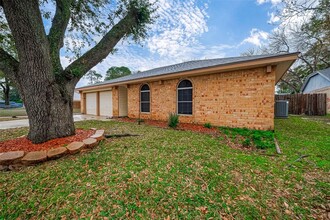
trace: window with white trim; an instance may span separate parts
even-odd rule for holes
[[[184,80],[180,82],[177,89],[177,98],[178,96],[177,103],[177,113],[180,114],[192,115],[192,100],[193,88],[192,83],[188,80]]]
[[[148,85],[146,84],[145,84],[141,87],[140,92],[140,111],[143,112],[149,113],[150,111],[150,89]]]

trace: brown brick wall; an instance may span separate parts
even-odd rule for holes
[[[209,122],[213,125],[235,127],[244,127],[256,129],[270,130],[274,130],[274,104],[275,76],[274,67],[271,73],[266,73],[266,67],[259,68],[222,73],[211,74],[202,76],[196,76],[187,78],[193,83],[193,116],[180,116],[180,121],[185,122],[202,124]],[[137,118],[161,120],[167,120],[169,112],[176,112],[177,86],[181,78],[169,80],[152,82],[148,82],[151,92],[151,111],[149,114],[143,113],[139,113],[139,91],[141,84],[128,85],[128,116],[132,118]],[[114,116],[115,114],[115,106],[114,108]]]
[[[118,117],[119,115],[119,91],[117,86],[113,87],[112,88],[112,101],[113,113],[113,117]]]

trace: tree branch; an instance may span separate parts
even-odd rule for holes
[[[301,55],[299,57],[309,68],[311,72],[314,72],[315,70],[311,64]]]
[[[64,70],[63,74],[66,78],[73,79],[77,81],[89,70],[108,56],[109,53],[112,52],[116,44],[124,37],[132,33],[133,28],[138,24],[138,14],[137,10],[131,9],[126,16],[122,19],[115,25],[112,28],[100,41],[100,42],[88,51],[82,56],[72,63]]]
[[[2,88],[4,92],[6,89],[4,85],[2,84],[5,82],[0,82],[0,85]]]
[[[48,35],[48,39],[50,48],[50,53],[52,58],[53,66],[55,73],[58,73],[62,71],[62,67],[60,61],[60,50],[63,46],[63,44],[65,32],[69,22],[71,13],[70,11],[70,7],[73,1],[69,0],[56,0],[56,10],[55,15],[52,22],[52,26]]]
[[[4,71],[5,76],[9,78],[12,82],[16,82],[17,80],[16,75],[18,71],[19,62],[4,50],[1,47],[0,49],[0,69],[3,73]]]
[[[330,62],[329,62],[322,58],[320,58],[321,61],[327,65],[326,69],[327,68],[330,67]]]
[[[288,82],[282,79],[281,78],[281,82],[283,82],[293,89],[294,89],[294,90],[297,94],[299,91],[295,86]]]

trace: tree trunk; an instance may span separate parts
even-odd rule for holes
[[[4,84],[5,89],[3,90],[4,94],[5,105],[9,106],[10,104],[10,87],[7,81],[7,79],[5,85]]]
[[[30,126],[28,137],[33,143],[41,143],[51,139],[73,135],[75,132],[72,109],[73,97],[75,83],[55,73],[50,52],[49,42],[44,28],[39,6],[39,0],[15,0],[7,1],[3,1],[6,17],[11,29],[15,43],[19,60],[18,73],[15,82],[25,105],[29,120]]]
[[[108,54],[113,51],[116,44],[124,37],[132,34],[136,37],[143,36],[137,29],[141,29],[144,33],[144,23],[151,23],[151,19],[149,16],[152,10],[148,11],[149,4],[129,4],[127,12],[123,18],[109,30],[95,46],[89,50],[63,70],[60,61],[60,50],[63,45],[63,41],[70,18],[71,9],[77,1],[56,0],[56,11],[53,19],[51,28],[48,35],[46,34],[38,0],[0,0],[0,5],[3,9],[12,34],[19,62],[0,48],[0,65],[1,69],[5,74],[10,76],[10,80],[15,84],[25,105],[27,113],[29,118],[30,126],[28,137],[33,143],[41,143],[51,139],[72,135],[75,131],[73,119],[73,97],[75,85],[84,74],[97,64],[107,57]]]
[[[37,86],[25,91],[24,103],[26,108],[30,127],[28,137],[33,143],[41,143],[51,139],[63,137],[73,135],[75,132],[75,128],[73,118],[73,96],[69,93],[73,94],[73,89],[70,91],[64,91],[59,84],[55,84],[46,87],[46,88]],[[27,97],[30,97],[28,102],[25,101]]]
[[[4,82],[0,82],[0,85],[2,88],[4,96],[5,105],[8,106],[10,105],[10,86],[8,81],[6,77]]]

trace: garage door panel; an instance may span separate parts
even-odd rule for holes
[[[86,96],[86,114],[96,115],[97,113],[96,107],[97,101],[97,97],[96,93],[87,93]]]
[[[112,91],[107,91],[103,92],[100,92],[100,115],[103,116],[111,117],[113,116],[112,101]]]

